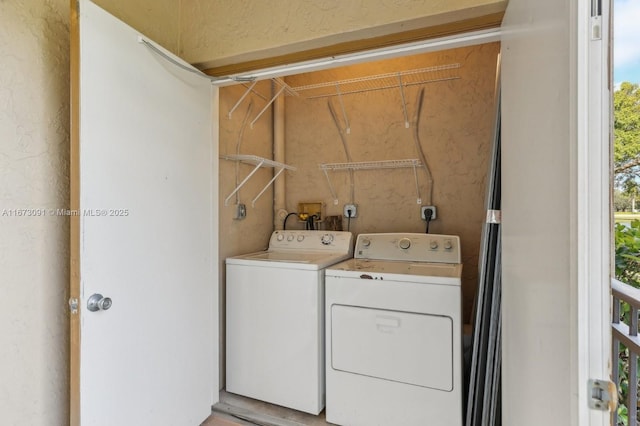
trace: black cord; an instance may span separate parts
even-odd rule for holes
[[[347,210],[348,223],[347,227],[347,231],[350,231],[350,224],[351,214],[351,210],[349,210],[351,209]]]
[[[429,209],[426,209],[425,214],[426,224],[426,228],[425,233],[428,234],[429,232],[429,226],[433,212]]]
[[[289,217],[293,215],[297,215],[296,211],[291,213],[287,214],[283,222],[283,230],[286,230],[286,224]]]

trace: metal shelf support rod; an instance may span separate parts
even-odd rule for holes
[[[416,187],[417,200],[417,204],[420,205],[422,204],[422,200],[420,196],[420,193],[418,181],[417,167],[414,163],[413,168],[415,181]]]
[[[264,163],[264,160],[259,162],[256,166],[245,178],[234,190],[225,200],[224,204],[227,206],[230,199],[236,192],[240,190],[241,187],[245,185],[248,180],[257,172],[257,170],[261,168]]]
[[[269,107],[275,100],[278,96],[280,96],[287,87],[286,85],[283,85],[273,98],[268,102],[265,106],[258,114],[250,124],[250,127],[253,128],[254,124]]]
[[[268,188],[279,176],[285,169],[284,167],[281,167],[273,177],[260,192],[252,201],[252,207],[255,207],[255,203]]]
[[[342,111],[345,122],[346,129],[346,133],[349,134],[351,133],[350,125],[346,112],[343,100],[342,94],[340,90],[339,83],[336,83],[336,88],[337,96],[338,96]]]
[[[235,110],[245,98],[252,90],[257,83],[256,79],[249,87],[246,92],[242,95],[236,103],[230,110],[228,114],[228,119],[231,119],[232,115],[232,114]]]
[[[407,109],[404,91],[403,88],[402,76],[400,72],[397,75],[399,84],[399,88],[401,96],[402,105],[404,114],[405,124],[405,128],[409,128],[410,126]]]
[[[324,168],[322,169],[326,177],[329,187],[330,191],[333,201],[334,205],[338,205],[339,200],[338,200],[337,196],[333,187],[326,168]]]

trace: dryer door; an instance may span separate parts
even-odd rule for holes
[[[445,391],[453,391],[453,321],[450,317],[398,311],[367,308],[336,304],[331,307],[331,367],[336,370]]]

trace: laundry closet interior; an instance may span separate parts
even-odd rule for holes
[[[320,220],[314,223],[315,229],[330,230],[338,220],[340,228],[356,235],[364,233],[424,233],[427,227],[420,206],[436,206],[437,217],[429,223],[428,233],[459,236],[462,255],[462,322],[472,323],[483,225],[486,219],[485,205],[496,119],[496,81],[500,44],[493,42],[362,63],[257,81],[247,81],[220,88],[219,113],[220,298],[220,388],[225,388],[225,318],[225,258],[266,249],[272,231],[282,230],[286,218],[286,230],[308,230],[304,208],[321,205]],[[345,218],[344,207],[350,204],[357,205],[357,217]]]
[[[257,82],[248,93],[251,82],[220,88],[219,125],[219,155],[225,157],[239,154],[274,159],[274,114],[272,106],[259,116],[261,111],[283,87],[280,81],[288,85],[280,95],[284,100],[284,163],[296,170],[285,170],[252,205],[253,201],[278,171],[278,167],[261,167],[235,195],[228,197],[255,166],[221,158],[219,171],[220,187],[220,271],[224,271],[224,258],[265,249],[272,231],[282,228],[285,213],[298,212],[299,203],[322,203],[322,216],[340,216],[346,232],[349,220],[343,216],[344,204],[357,204],[357,217],[350,220],[349,230],[353,233],[425,232],[425,222],[421,217],[421,205],[435,205],[438,217],[430,223],[429,233],[459,235],[461,239],[463,271],[463,318],[470,323],[478,274],[478,262],[482,225],[486,218],[485,204],[487,180],[496,115],[495,90],[499,43],[489,43],[325,70]],[[414,140],[416,131],[433,180],[432,189],[424,166],[413,167],[399,162],[421,158]],[[397,168],[358,169],[358,163],[399,161]],[[346,169],[324,171],[322,166],[353,162],[353,201],[351,197],[350,171]],[[305,229],[306,223],[293,216],[287,220],[287,229]],[[274,209],[273,186],[283,182],[285,192],[275,201],[282,204]],[[246,205],[246,218],[237,220],[237,202]],[[416,113],[421,93],[423,97],[416,130]],[[317,223],[318,229],[324,229],[325,221]],[[349,152],[345,152],[342,137]]]

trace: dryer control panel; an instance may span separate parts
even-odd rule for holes
[[[290,249],[294,250],[317,251],[324,251],[344,253],[352,254],[353,240],[353,236],[351,232],[337,231],[324,231],[320,230],[316,231],[300,230],[281,230],[273,232],[270,239],[269,249],[283,250]]]
[[[461,263],[460,236],[413,233],[381,233],[379,234],[360,234],[357,239],[354,257],[360,259],[440,263]]]

